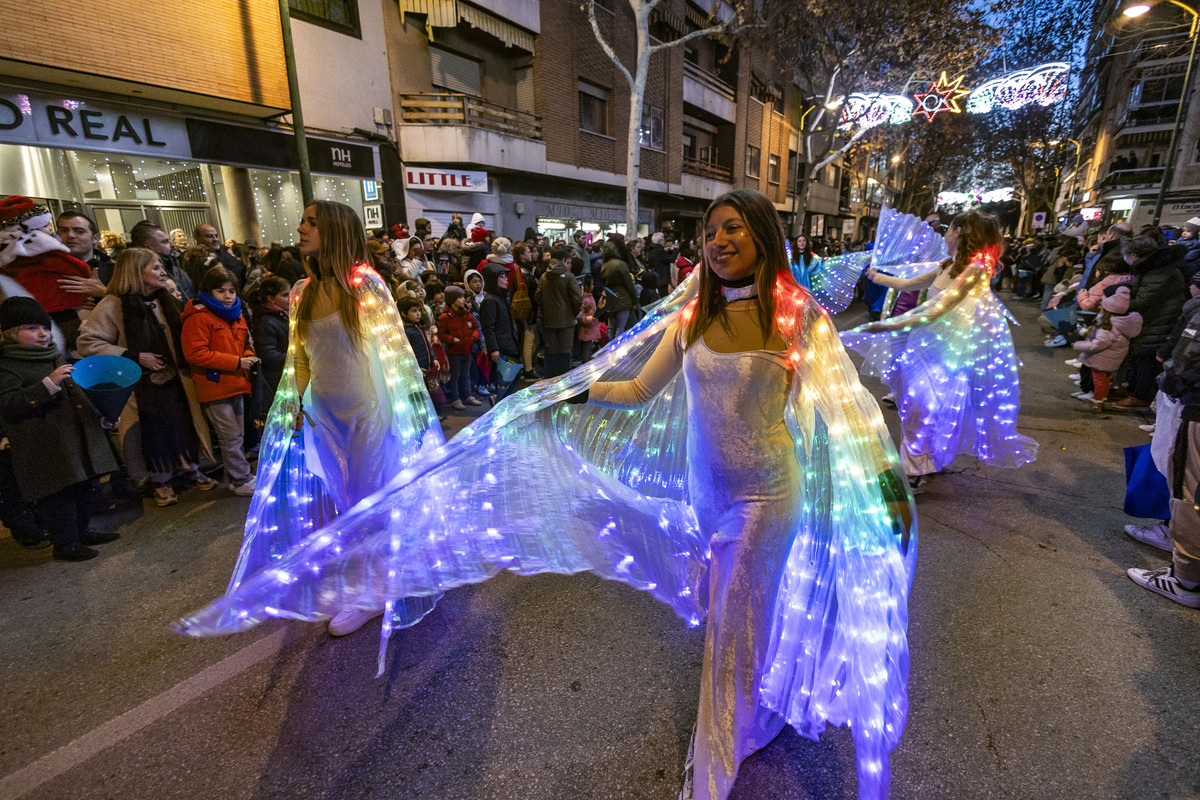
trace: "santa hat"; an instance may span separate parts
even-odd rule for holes
[[[470,234],[472,242],[479,243],[484,242],[490,233],[481,225],[471,229]],[[476,216],[481,216],[477,214]]]
[[[0,267],[7,266],[19,257],[27,257],[55,251],[64,252],[69,251],[58,239],[44,230],[51,223],[51,214],[47,208],[37,205],[30,198],[18,195],[12,195],[0,200]]]

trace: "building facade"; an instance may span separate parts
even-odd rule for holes
[[[214,223],[224,238],[291,241],[302,211],[278,5],[217,0],[154,4],[115,0],[88,10],[88,36],[78,37],[55,21],[77,17],[79,8],[62,0],[44,0],[41,12],[0,30],[0,195],[26,194],[55,209],[82,208],[96,218],[101,228],[123,234],[142,218],[189,232],[198,223]],[[385,137],[392,106],[382,31],[383,10],[376,1],[292,0],[292,28],[310,134],[308,149],[317,195],[345,201],[364,214],[379,195],[380,145],[353,130]]]
[[[1170,3],[1156,4],[1148,14],[1132,19],[1123,16],[1117,0],[1098,3],[1088,44],[1087,65],[1080,82],[1080,101],[1076,109],[1074,137],[1080,145],[1079,169],[1064,169],[1059,207],[1060,214],[1084,213],[1085,217],[1107,223],[1127,221],[1137,228],[1153,222],[1160,190],[1167,181],[1160,223],[1175,227],[1200,214],[1200,106],[1195,75],[1190,81],[1180,111],[1191,48],[1192,15]],[[1178,118],[1179,129],[1171,146]]]

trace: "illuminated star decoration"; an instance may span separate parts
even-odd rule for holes
[[[939,79],[930,88],[928,92],[915,94],[916,110],[914,114],[924,114],[931,123],[938,112],[947,111],[953,113],[961,113],[961,109],[957,103],[958,99],[969,94],[969,90],[960,88],[964,76],[961,75],[952,82],[948,80],[946,72],[943,71]]]

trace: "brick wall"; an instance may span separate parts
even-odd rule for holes
[[[70,0],[41,0],[34,12],[21,15],[20,24],[0,25],[0,53],[14,60],[280,108],[290,107],[277,4],[236,0],[173,0],[169,2],[146,2],[142,0],[93,0],[84,8]]]

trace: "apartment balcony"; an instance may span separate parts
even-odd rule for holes
[[[469,95],[449,93],[400,94],[400,123],[398,133],[402,157],[407,162],[433,164],[455,163],[476,165],[498,169],[544,173],[546,160],[541,118],[533,114],[487,102]]]
[[[736,122],[736,94],[734,88],[717,77],[694,64],[684,61],[683,101],[727,122]]]
[[[732,170],[717,164],[684,156],[682,160],[682,169],[684,173],[717,181],[728,183],[732,180]]]
[[[1174,35],[1160,36],[1143,38],[1130,54],[1129,63],[1143,66],[1154,65],[1164,62],[1175,60],[1185,61],[1189,56],[1190,38]]]
[[[1122,190],[1157,187],[1163,178],[1164,168],[1160,166],[1143,168],[1116,170],[1111,172],[1099,182],[1099,187],[1102,192],[1117,190]]]

